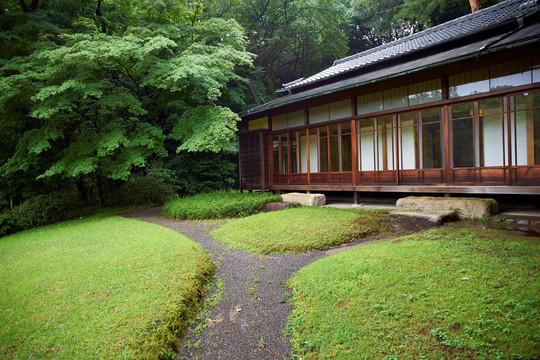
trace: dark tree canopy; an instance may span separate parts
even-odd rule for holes
[[[468,13],[470,9],[468,0],[293,0],[203,0],[199,1],[171,0],[114,1],[110,0],[5,0],[0,7],[0,208],[7,200],[19,202],[37,193],[74,183],[90,203],[94,187],[104,203],[103,184],[125,181],[140,173],[162,173],[187,174],[172,158],[182,152],[182,167],[190,166],[187,160],[214,159],[208,153],[235,153],[237,112],[273,98],[284,83],[313,74],[330,65],[335,59],[370,48]],[[483,1],[487,7],[499,0]],[[224,163],[223,167],[229,174],[232,168]]]

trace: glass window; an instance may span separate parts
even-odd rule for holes
[[[422,111],[422,167],[426,169],[442,168],[441,136],[441,114],[440,109],[431,109],[429,110]]]
[[[357,97],[357,114],[359,115],[377,112],[383,111],[382,91],[377,93],[369,94]]]
[[[390,115],[386,117],[380,118],[377,119],[377,137],[378,149],[377,147],[378,155],[378,170],[394,170],[393,133],[393,119]]]
[[[457,105],[452,107],[452,122],[451,126],[452,134],[452,146],[453,150],[452,157],[454,167],[475,167],[474,146],[474,124],[472,115],[473,113],[473,103],[467,103],[465,104]]]
[[[412,84],[408,86],[408,98],[410,106],[415,105],[438,101],[442,100],[441,79],[434,79],[428,81]]]
[[[272,130],[281,130],[287,128],[287,115],[285,114],[281,115],[272,117]]]
[[[341,147],[342,158],[341,164],[343,172],[352,171],[352,148],[350,128],[350,123],[345,123],[347,124],[342,124]],[[348,132],[346,132],[347,129],[343,129],[344,125],[346,127],[348,126]]]
[[[344,134],[350,134],[351,132],[351,123],[349,122],[345,122],[347,123],[342,123],[340,126],[342,136]]]
[[[324,104],[326,105],[322,105],[314,107],[309,108],[309,123],[312,124],[328,121],[329,121],[329,117],[328,104]]]
[[[409,112],[411,113],[400,114],[400,133],[401,149],[400,156],[401,164],[400,169],[418,169],[418,119],[418,112]]]
[[[495,98],[482,101],[479,102],[480,128],[480,166],[501,166],[505,165],[504,146],[505,141],[504,136],[504,118],[502,104],[502,98]]]
[[[300,151],[299,149],[300,167],[300,172],[303,173],[307,173],[307,164],[308,166],[307,156],[308,148],[307,150],[308,142],[307,138],[308,139],[306,130],[302,130],[298,132],[299,134],[299,143]],[[312,171],[315,169],[309,169]],[[314,150],[309,149],[312,151]]]
[[[387,90],[383,92],[383,104],[384,110],[395,109],[395,108],[406,107],[408,104],[408,100],[407,87],[406,86]]]
[[[516,105],[515,120],[512,126],[512,147],[514,154],[514,165],[540,165],[540,92],[533,92],[516,95]]]
[[[319,141],[319,166],[320,172],[328,172],[328,135],[328,131],[327,126],[323,126],[318,129]]]
[[[274,174],[278,174],[280,169],[279,162],[280,157],[279,156],[279,137],[277,136],[273,136],[272,139],[272,144],[273,164],[273,172]]]
[[[281,135],[281,142],[280,140],[281,146],[281,159],[280,173],[283,174],[287,174],[288,172],[288,151],[287,136],[288,135],[285,134]]]
[[[368,119],[359,121],[358,126],[358,139],[357,139],[359,155],[359,171],[371,171],[375,170],[375,142],[374,119]]]
[[[298,160],[297,155],[298,157],[297,146],[297,132],[293,132],[289,134],[289,138],[291,157],[291,173],[297,173],[298,171]]]
[[[319,168],[319,153],[318,142],[317,129],[315,128],[311,128],[313,129],[309,129],[309,150],[310,172],[312,173],[316,173],[320,171]]]
[[[490,90],[489,81],[489,68],[486,67],[479,69],[460,73],[449,76],[449,97],[454,98],[487,92]]]
[[[300,111],[296,111],[288,114],[288,127],[290,128],[294,127],[303,126],[305,122],[304,117],[304,112],[305,111],[301,110]]]
[[[490,88],[492,91],[531,83],[531,67],[530,58],[526,58],[520,59],[500,64],[490,66]]]
[[[339,172],[340,170],[340,156],[339,141],[339,137],[337,136],[331,136],[330,139],[330,155],[331,171],[334,172]]]
[[[329,119],[331,120],[335,120],[350,117],[352,116],[351,101],[350,99],[340,101],[328,104],[329,114]]]

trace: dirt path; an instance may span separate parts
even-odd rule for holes
[[[159,215],[161,208],[150,208],[137,211],[124,215],[165,226],[181,233],[202,245],[211,255],[216,268],[215,283],[222,283],[221,289],[210,294],[208,298],[218,298],[216,304],[203,314],[202,322],[190,329],[177,359],[224,359],[231,360],[290,359],[291,345],[288,337],[283,335],[292,307],[287,300],[290,293],[286,286],[287,278],[306,265],[323,256],[396,236],[397,232],[379,237],[367,239],[329,250],[297,254],[269,255],[263,256],[249,252],[229,248],[211,237],[208,233],[219,226],[218,222],[203,221],[199,222],[179,221]],[[417,231],[426,224],[395,220],[394,229],[401,231]]]
[[[288,293],[285,283],[288,277],[307,264],[324,255],[325,251],[300,254],[261,256],[253,253],[228,248],[208,235],[209,231],[219,225],[214,222],[196,222],[176,221],[159,215],[159,207],[137,211],[126,215],[173,229],[196,241],[211,253],[217,270],[215,281],[223,281],[223,289],[219,302],[208,312],[209,324],[199,332],[191,330],[179,355],[179,359],[285,359],[290,357],[291,347],[289,339],[282,334],[292,307],[287,301]]]

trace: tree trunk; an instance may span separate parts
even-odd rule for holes
[[[101,6],[102,0],[98,0],[97,7],[95,11],[95,15],[99,17],[99,21],[101,24],[101,29],[102,33],[106,34],[106,25],[105,20],[102,15],[102,11]]]
[[[21,6],[22,11],[25,12],[29,12],[29,10],[24,0],[19,0],[19,2]]]
[[[273,74],[267,78],[267,82],[269,86],[270,91],[273,98],[276,99],[277,97],[274,81],[275,77],[275,74]]]
[[[91,186],[89,187],[85,186],[82,180],[77,180],[76,183],[77,188],[80,194],[85,206],[95,206],[95,203],[93,194],[93,190]]]
[[[248,81],[248,86],[251,93],[257,105],[261,105],[261,103],[260,99],[257,94],[251,82],[252,81]]]
[[[39,0],[32,0],[30,7],[30,11],[32,11],[32,12],[36,11],[39,3]]]
[[[100,174],[96,172],[96,178],[98,190],[99,197],[100,199],[100,203],[102,207],[106,205],[106,203],[104,195],[102,178]]]

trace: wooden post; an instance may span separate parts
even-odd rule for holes
[[[261,181],[261,190],[263,194],[265,191],[265,156],[264,139],[264,135],[262,131],[259,131],[259,142],[260,162],[260,169],[261,175],[260,173]]]
[[[352,171],[352,175],[353,185],[357,185],[358,183],[358,147],[357,140],[356,125],[357,121],[352,119],[351,124],[351,143]]]
[[[239,144],[238,161],[239,165],[238,167],[239,181],[239,185],[240,193],[244,192],[243,191],[242,172],[242,145],[241,147],[242,141],[242,136],[239,136],[238,146]]]
[[[355,205],[359,205],[359,193],[358,191],[354,191],[353,194],[353,204]]]
[[[504,98],[507,103],[507,115],[506,119],[507,123],[507,152],[508,164],[507,162],[508,170],[508,185],[512,185],[513,180],[512,167],[512,158],[513,160],[512,153],[513,153],[512,148],[512,119],[511,115],[515,117],[515,112],[512,111],[515,109],[511,109],[511,100],[512,96],[508,96]],[[515,124],[515,119],[514,122]]]
[[[449,184],[450,180],[450,173],[451,169],[450,158],[450,152],[453,150],[450,148],[449,135],[450,126],[449,123],[449,113],[448,115],[449,108],[448,106],[444,106],[444,123],[443,123],[445,130],[445,134],[444,132],[445,137],[444,142],[445,140],[445,150],[446,150],[444,155],[445,157],[445,176],[446,184]]]

